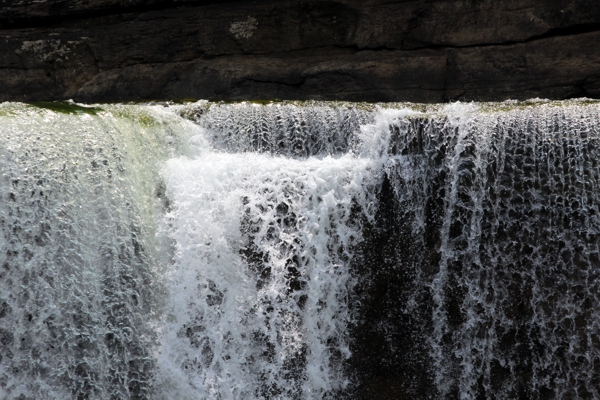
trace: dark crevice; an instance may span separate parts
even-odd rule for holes
[[[189,61],[200,59],[205,60],[211,60],[223,57],[233,57],[237,56],[250,57],[254,57],[275,56],[289,54],[293,54],[302,55],[303,52],[313,52],[317,50],[333,49],[338,50],[345,50],[349,54],[354,54],[361,51],[378,51],[382,50],[393,51],[400,51],[396,49],[381,47],[370,49],[359,48],[357,45],[347,45],[349,46],[342,45],[328,44],[326,45],[277,51],[263,51],[249,52],[243,51],[236,53],[214,53],[210,54],[202,53],[201,57],[190,59]]]
[[[476,48],[480,48],[500,46],[510,46],[519,44],[523,44],[540,40],[557,37],[563,37],[594,32],[600,31],[600,23],[587,23],[585,24],[580,24],[567,27],[553,28],[542,34],[538,35],[534,35],[522,40],[514,41],[497,42],[489,43],[481,43],[466,45],[447,45],[429,44],[409,49],[397,49],[404,51],[417,51],[425,49],[455,49]]]
[[[233,53],[229,54],[225,53],[212,56],[211,58],[240,55],[249,56],[253,56],[276,55],[330,48],[347,50],[356,53],[366,51],[383,51],[407,53],[418,52],[425,50],[439,50],[456,49],[481,48],[517,45],[555,37],[563,37],[600,31],[600,23],[589,23],[576,25],[569,27],[557,28],[551,29],[543,34],[535,35],[525,39],[517,41],[509,41],[494,43],[488,43],[465,45],[461,46],[457,45],[446,45],[430,44],[417,47],[405,48],[385,46],[363,47],[355,44],[349,45],[332,45],[308,47],[276,52],[262,53]]]
[[[600,31],[600,23],[588,23],[584,24],[580,24],[567,27],[562,27],[550,29],[546,33],[538,35],[532,36],[522,42],[528,42],[555,37],[569,36],[574,35]]]
[[[279,81],[271,80],[262,80],[250,78],[246,78],[242,81],[245,82],[249,82],[261,84],[273,84],[286,86],[288,87],[299,88],[305,84],[306,80],[306,78],[305,78],[301,80],[297,83],[288,83]]]
[[[159,91],[159,98],[165,98],[168,97],[164,95],[165,92],[168,87],[176,82],[179,82],[179,78],[177,77],[174,78],[169,80],[163,85],[162,86]]]
[[[139,14],[147,12],[175,9],[198,7],[228,3],[233,3],[242,2],[242,0],[166,0],[148,0],[143,3],[126,6],[116,5],[103,8],[97,8],[78,10],[74,10],[69,14],[64,9],[50,10],[49,15],[33,17],[29,17],[11,16],[7,10],[11,6],[4,6],[0,7],[0,30],[16,29],[39,28],[49,27],[72,21],[91,19],[127,14]],[[25,15],[27,12],[16,12],[17,15]]]

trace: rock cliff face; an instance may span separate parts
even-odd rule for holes
[[[577,97],[600,98],[600,2],[585,0],[330,0],[249,1],[181,0],[4,0],[0,6],[0,100],[34,101],[39,100],[114,101],[185,98],[228,99],[298,99],[439,102],[454,100],[497,100],[539,97],[558,99]]]

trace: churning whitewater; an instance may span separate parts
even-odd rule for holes
[[[584,100],[564,102],[537,101],[443,105],[322,103],[206,103],[143,105],[102,105],[2,103],[0,112],[0,399],[221,399],[516,398],[600,398],[600,103]]]

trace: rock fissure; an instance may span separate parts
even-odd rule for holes
[[[295,88],[299,88],[303,86],[305,84],[306,80],[307,79],[303,79],[297,83],[290,83],[274,80],[262,80],[251,78],[246,78],[245,77],[244,82],[251,82],[261,84],[273,84],[287,86]]]
[[[499,46],[512,46],[534,42],[540,40],[562,37],[573,36],[587,33],[600,32],[600,24],[582,24],[582,25],[560,28],[549,29],[546,33],[532,36],[523,40],[515,41],[510,41],[494,43],[485,43],[459,46],[453,45],[425,45],[422,47],[416,47],[412,49],[405,49],[402,51],[413,51],[425,49],[457,49],[480,48]]]
[[[166,11],[174,9],[189,8],[202,6],[219,5],[225,3],[243,2],[243,0],[157,0],[153,1],[143,0],[133,0],[129,6],[118,0],[112,1],[90,1],[86,2],[75,0],[70,2],[81,4],[81,9],[66,9],[59,12],[55,10],[41,10],[36,13],[33,9],[35,3],[42,3],[34,0],[23,1],[21,5],[15,11],[14,2],[9,0],[9,4],[0,4],[0,30],[17,29],[45,28],[63,24],[72,21],[91,19],[129,14],[133,15],[146,13],[152,11]],[[84,8],[86,3],[90,5],[88,9]],[[101,3],[95,7],[94,3]],[[109,3],[103,7],[102,3]],[[60,3],[69,3],[64,0]]]

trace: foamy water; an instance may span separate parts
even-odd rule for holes
[[[599,253],[600,109],[593,101],[549,102],[538,100],[525,103],[424,105],[392,104],[383,106],[333,103],[217,104],[202,102],[180,106],[100,105],[93,107],[2,103],[0,113],[0,398],[310,399],[341,398],[598,398],[600,383],[600,258]]]

